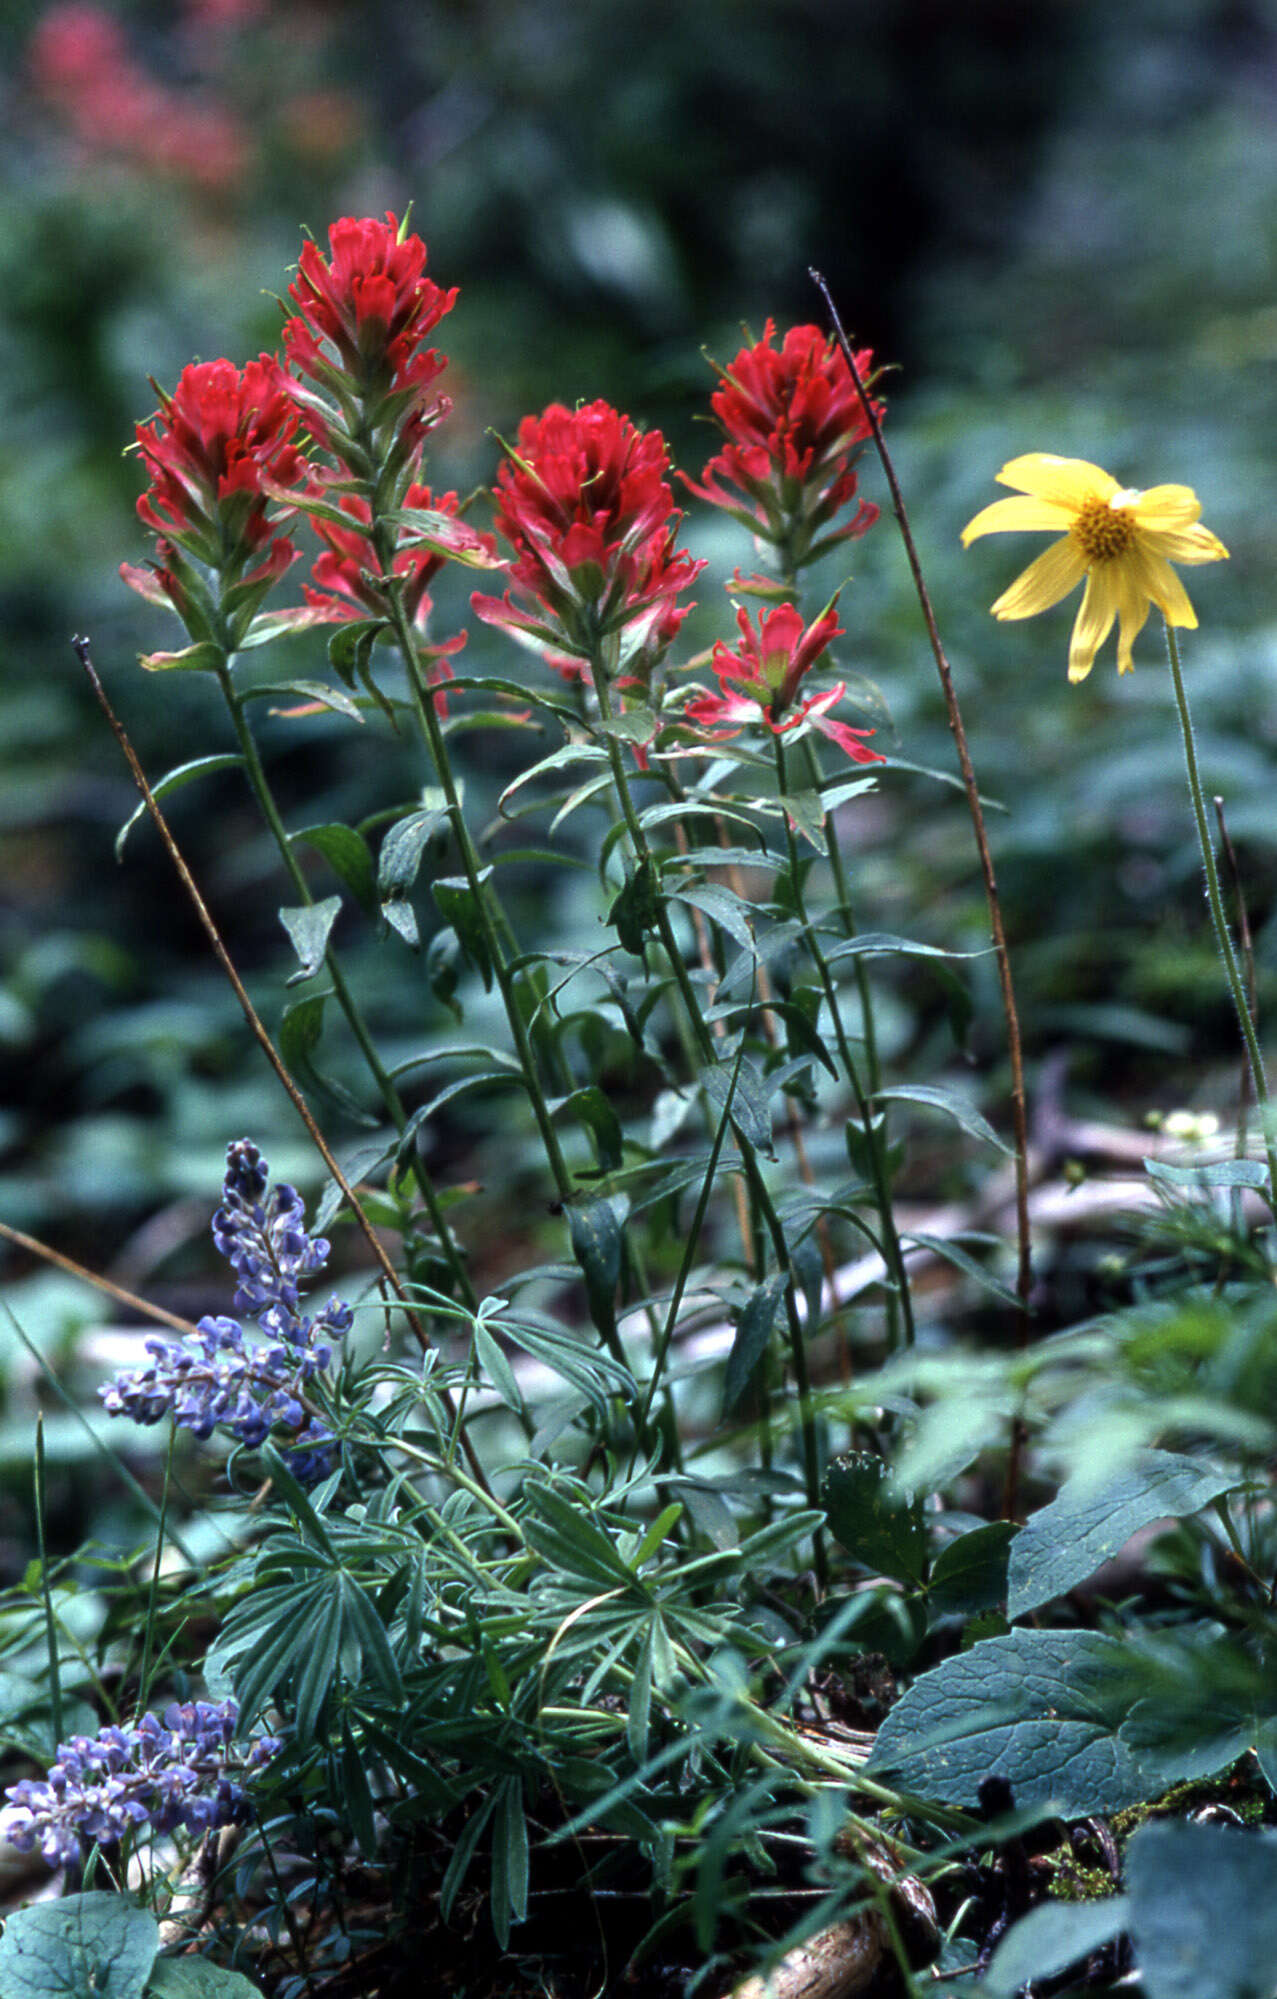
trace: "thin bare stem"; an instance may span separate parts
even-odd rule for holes
[[[1019,1333],[1021,1344],[1027,1342],[1032,1275],[1031,1242],[1028,1201],[1028,1130],[1021,1036],[1006,938],[992,857],[977,784],[953,678],[919,560],[901,487],[872,401],[863,382],[856,359],[824,278],[814,269],[809,273],[827,305],[835,336],[845,358],[881,462],[941,682],[949,726],[955,742],[983,876],[1006,1025],[1012,1084],[1011,1093],[1015,1158],[1018,1249],[1017,1295],[1019,1302]]]
[[[197,1329],[192,1323],[151,1303],[31,1236],[0,1221],[0,1237],[38,1257],[97,1289],[133,1310],[182,1334],[194,1334]]]
[[[365,1237],[384,1280],[399,1301],[422,1353],[433,1354],[435,1347],[369,1219],[318,1126],[301,1091],[283,1061],[255,1009],[150,786],[126,730],[114,710],[92,662],[88,637],[75,637],[71,643],[123,753],[148,810],[217,959],[233,989],[249,1027],[288,1096]],[[476,1481],[487,1490],[486,1476],[469,1437],[462,1428],[459,1438]],[[440,1399],[452,1422],[456,1421],[455,1405],[446,1384],[440,1383]]]

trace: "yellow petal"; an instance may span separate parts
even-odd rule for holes
[[[1228,551],[1219,539],[1206,528],[1193,523],[1181,528],[1148,527],[1140,523],[1140,537],[1148,547],[1167,560],[1188,565],[1196,565],[1228,558]]]
[[[1043,453],[1028,453],[1009,461],[996,475],[998,482],[1066,508],[1073,514],[1089,499],[1109,500],[1119,489],[1118,482],[1101,468],[1087,461]]]
[[[1162,612],[1169,624],[1191,629],[1197,628],[1198,620],[1182,583],[1166,561],[1146,545],[1137,544],[1125,560],[1138,575],[1140,587]]]
[[[1142,574],[1128,563],[1118,563],[1114,580],[1117,586],[1119,625],[1118,650],[1118,674],[1133,670],[1132,645],[1147,620],[1150,605],[1148,593],[1142,586]]]
[[[1201,506],[1194,491],[1186,486],[1167,484],[1148,489],[1140,494],[1133,510],[1140,527],[1175,528],[1182,527],[1198,520],[1201,512]]]
[[[1090,673],[1097,651],[1107,637],[1119,609],[1118,587],[1113,571],[1116,565],[1109,563],[1091,571],[1071,636],[1068,671],[1070,683],[1080,682]]]
[[[1086,571],[1086,557],[1071,534],[1046,550],[1016,579],[991,607],[992,614],[1001,620],[1015,620],[1035,615],[1057,603],[1079,582]]]
[[[964,547],[979,537],[989,533],[1009,531],[1049,530],[1064,533],[1071,527],[1073,512],[1055,503],[1025,496],[994,501],[974,517],[963,530],[961,537]]]

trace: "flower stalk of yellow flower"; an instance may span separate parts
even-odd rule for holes
[[[1064,537],[1036,559],[992,605],[992,615],[1005,620],[1026,618],[1054,606],[1086,577],[1086,587],[1073,629],[1069,658],[1069,681],[1077,682],[1089,675],[1098,650],[1118,621],[1118,673],[1132,670],[1131,647],[1155,603],[1169,625],[1195,629],[1198,618],[1171,564],[1199,564],[1227,558],[1228,551],[1213,533],[1199,525],[1200,504],[1191,488],[1168,484],[1142,491],[1126,489],[1095,464],[1045,453],[1029,453],[1013,459],[997,473],[998,482],[1016,489],[1016,497],[993,502],[971,520],[961,534],[965,546],[986,533],[1054,529]]]
[[[1108,473],[1087,461],[1031,452],[1009,461],[997,475],[999,482],[1016,489],[1016,497],[996,501],[978,513],[962,532],[964,546],[986,533],[1056,529],[1063,537],[1037,558],[991,606],[998,619],[1021,619],[1052,607],[1085,577],[1086,587],[1071,636],[1068,673],[1072,683],[1089,675],[1097,653],[1117,621],[1119,674],[1132,670],[1132,646],[1154,603],[1163,614],[1173,689],[1180,718],[1190,795],[1204,868],[1212,921],[1248,1056],[1268,1155],[1270,1204],[1277,1189],[1277,1134],[1271,1125],[1266,1077],[1256,1031],[1227,921],[1197,765],[1195,743],[1174,628],[1197,628],[1196,613],[1171,564],[1199,564],[1227,558],[1228,550],[1199,520],[1201,507],[1191,487],[1166,484],[1143,491],[1123,488]]]

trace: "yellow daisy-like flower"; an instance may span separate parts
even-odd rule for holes
[[[1143,490],[1126,489],[1095,464],[1045,453],[1029,453],[1011,460],[996,475],[999,482],[1016,489],[1017,497],[996,501],[981,511],[962,531],[963,546],[988,533],[1028,530],[1061,530],[1064,538],[1040,555],[992,605],[992,614],[1003,621],[1030,617],[1056,604],[1085,577],[1086,587],[1072,633],[1068,672],[1071,683],[1086,678],[1116,619],[1119,623],[1118,671],[1132,670],[1131,647],[1155,603],[1171,625],[1195,629],[1198,618],[1171,563],[1198,564],[1227,558],[1228,551],[1214,534],[1198,524],[1201,506],[1192,488],[1170,484]]]

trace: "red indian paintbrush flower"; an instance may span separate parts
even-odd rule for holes
[[[721,692],[699,696],[687,704],[684,715],[706,727],[713,739],[724,740],[739,733],[743,726],[761,721],[778,737],[807,722],[837,743],[855,762],[870,763],[886,760],[861,740],[873,730],[857,730],[832,718],[829,712],[846,694],[844,681],[795,705],[805,677],[834,638],[844,635],[837,621],[836,601],[807,628],[797,610],[787,603],[760,612],[757,632],[743,606],[736,613],[741,637],[735,649],[720,641],[714,648],[713,661]]]
[[[519,424],[517,447],[500,467],[496,488],[498,530],[515,550],[514,593],[502,600],[475,595],[472,606],[481,618],[550,649],[586,657],[609,635],[624,629],[623,651],[627,659],[653,639],[668,647],[689,608],[673,601],[706,565],[674,549],[680,514],[673,506],[667,451],[660,431],[643,432],[602,400],[573,411],[557,404]]]
[[[289,294],[299,311],[284,324],[283,342],[291,364],[338,399],[338,410],[299,386],[294,390],[307,425],[319,443],[345,458],[342,415],[353,395],[365,404],[363,417],[375,426],[392,419],[403,451],[418,448],[426,432],[450,408],[447,399],[433,394],[433,384],[446,366],[446,357],[422,344],[456,301],[457,288],[445,291],[425,275],[427,249],[420,236],[405,233],[393,212],[385,220],[343,218],[330,225],[328,259],[312,240],[304,244]]]
[[[856,498],[857,478],[851,461],[872,434],[842,350],[813,325],[791,328],[777,350],[774,323],[768,320],[762,340],[741,350],[713,393],[710,406],[728,441],[706,466],[701,483],[684,480],[692,492],[731,513],[763,541],[786,545],[794,568],[812,561],[838,541],[861,535],[877,519],[878,508],[861,501],[851,519],[835,529],[828,525]],[[866,349],[855,356],[861,381],[869,380],[873,354]]]
[[[157,388],[161,406],[149,423],[136,426],[137,447],[151,480],[136,506],[140,519],[159,536],[160,565],[151,570],[121,565],[123,579],[151,601],[171,603],[196,638],[208,638],[212,600],[183,555],[217,572],[223,595],[236,591],[229,629],[219,636],[233,649],[266,589],[286,571],[297,554],[291,539],[266,512],[271,499],[285,496],[305,472],[304,460],[293,441],[297,420],[283,372],[275,358],[264,354],[241,370],[225,359],[187,366],[171,396]]]

